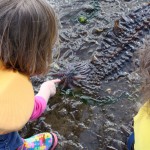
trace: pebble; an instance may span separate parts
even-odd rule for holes
[[[92,13],[90,12],[94,11],[94,7],[93,6],[89,4],[85,4],[85,6],[84,4],[82,8],[85,12]]]
[[[112,90],[113,89],[109,88],[105,90],[107,91],[106,92],[109,94],[111,94]]]
[[[128,80],[131,81],[140,81],[141,77],[135,72],[133,72],[127,76]]]
[[[61,116],[64,116],[68,114],[68,111],[64,108],[60,110],[59,113]]]

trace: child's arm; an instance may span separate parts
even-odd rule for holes
[[[44,98],[46,102],[47,103],[50,97],[54,96],[56,92],[56,88],[55,84],[60,82],[60,79],[57,79],[53,80],[47,81],[42,84],[38,93],[36,96],[39,96]]]
[[[44,111],[46,108],[47,103],[50,97],[54,96],[56,92],[56,88],[55,83],[59,83],[61,81],[58,79],[54,80],[47,81],[42,84],[38,93],[35,97],[35,101],[33,113],[32,114],[30,120],[32,120],[36,119],[41,116],[41,115]]]

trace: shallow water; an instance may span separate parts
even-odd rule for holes
[[[74,97],[71,93],[67,92],[62,93],[58,91],[58,94],[49,101],[49,104],[45,113],[39,120],[33,123],[29,123],[23,130],[21,134],[25,137],[29,136],[33,134],[45,131],[51,131],[56,132],[59,138],[59,144],[57,148],[59,150],[125,150],[127,145],[125,145],[127,137],[132,129],[132,119],[136,112],[136,108],[139,103],[139,89],[140,81],[134,65],[131,65],[132,71],[125,77],[117,79],[119,80],[108,82],[104,82],[101,94],[105,93],[108,95],[113,96],[115,103],[102,106],[92,101],[92,99],[79,99]],[[121,16],[130,12],[131,10],[141,6],[145,2],[149,2],[142,0],[60,0],[52,0],[50,2],[56,10],[59,19],[60,39],[56,47],[53,52],[54,60],[56,65],[58,60],[70,62],[85,60],[89,60],[92,54],[96,49],[106,31],[113,26],[115,20]],[[37,83],[33,82],[36,94],[39,88],[39,83],[45,80],[52,79],[49,75],[41,79]],[[87,22],[83,24],[78,21],[81,16],[86,16]],[[96,29],[100,31],[99,34],[95,33]],[[136,60],[135,56],[134,60]]]

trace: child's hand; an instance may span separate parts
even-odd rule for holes
[[[62,80],[58,79],[54,79],[56,80],[51,80],[47,81],[42,84],[38,93],[37,96],[39,96],[43,97],[46,101],[47,102],[49,98],[55,95],[56,93],[56,84],[60,82]]]
[[[56,85],[55,84],[60,82],[60,80],[58,79],[54,79],[56,80],[51,80],[44,82],[41,86],[42,89],[43,87],[43,90],[47,90],[50,91],[50,97],[54,96],[56,93]]]

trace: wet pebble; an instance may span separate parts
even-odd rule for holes
[[[107,109],[105,108],[102,109],[103,113],[107,113]]]
[[[96,17],[98,20],[101,20],[105,18],[105,16],[104,15],[99,13]]]
[[[52,111],[53,110],[58,106],[59,106],[59,103],[57,103],[55,104],[50,107]]]
[[[79,122],[78,127],[82,129],[87,129],[87,128],[84,123],[80,123]]]
[[[85,4],[85,6],[84,4],[82,8],[85,12],[92,13],[90,12],[94,11],[94,7],[93,6],[89,4]]]
[[[74,126],[75,125],[75,121],[74,121],[70,119],[67,120],[69,126]]]
[[[64,108],[59,111],[60,116],[64,117],[64,116],[68,114],[68,111]]]
[[[92,30],[92,34],[99,36],[104,30],[102,29],[95,28]]]
[[[135,59],[134,62],[134,63],[138,68],[140,64],[140,63],[139,59]]]
[[[108,133],[109,131],[110,134],[117,133],[117,129],[113,128],[108,128],[104,131]]]
[[[111,88],[107,88],[106,91],[108,94],[111,94],[112,90]]]
[[[140,81],[141,77],[135,72],[133,72],[127,76],[129,81],[133,82],[134,81]]]
[[[125,143],[119,140],[113,139],[112,142],[112,146],[114,146],[114,148],[118,149],[116,150],[121,150],[125,149],[126,146]]]
[[[68,138],[72,138],[70,137],[74,136],[74,133],[71,132],[71,134],[70,132]]]
[[[72,108],[76,108],[80,105],[84,103],[80,101],[76,101],[72,103],[71,106]]]
[[[114,127],[115,125],[115,123],[107,120],[105,123],[105,127]]]
[[[107,150],[119,150],[115,148],[116,147],[111,146],[107,146]]]
[[[115,118],[114,114],[111,114],[107,115],[107,117],[110,121],[114,121],[115,119]]]
[[[122,132],[126,135],[129,136],[131,134],[131,130],[129,129],[130,128],[124,125],[122,125],[121,128]]]

